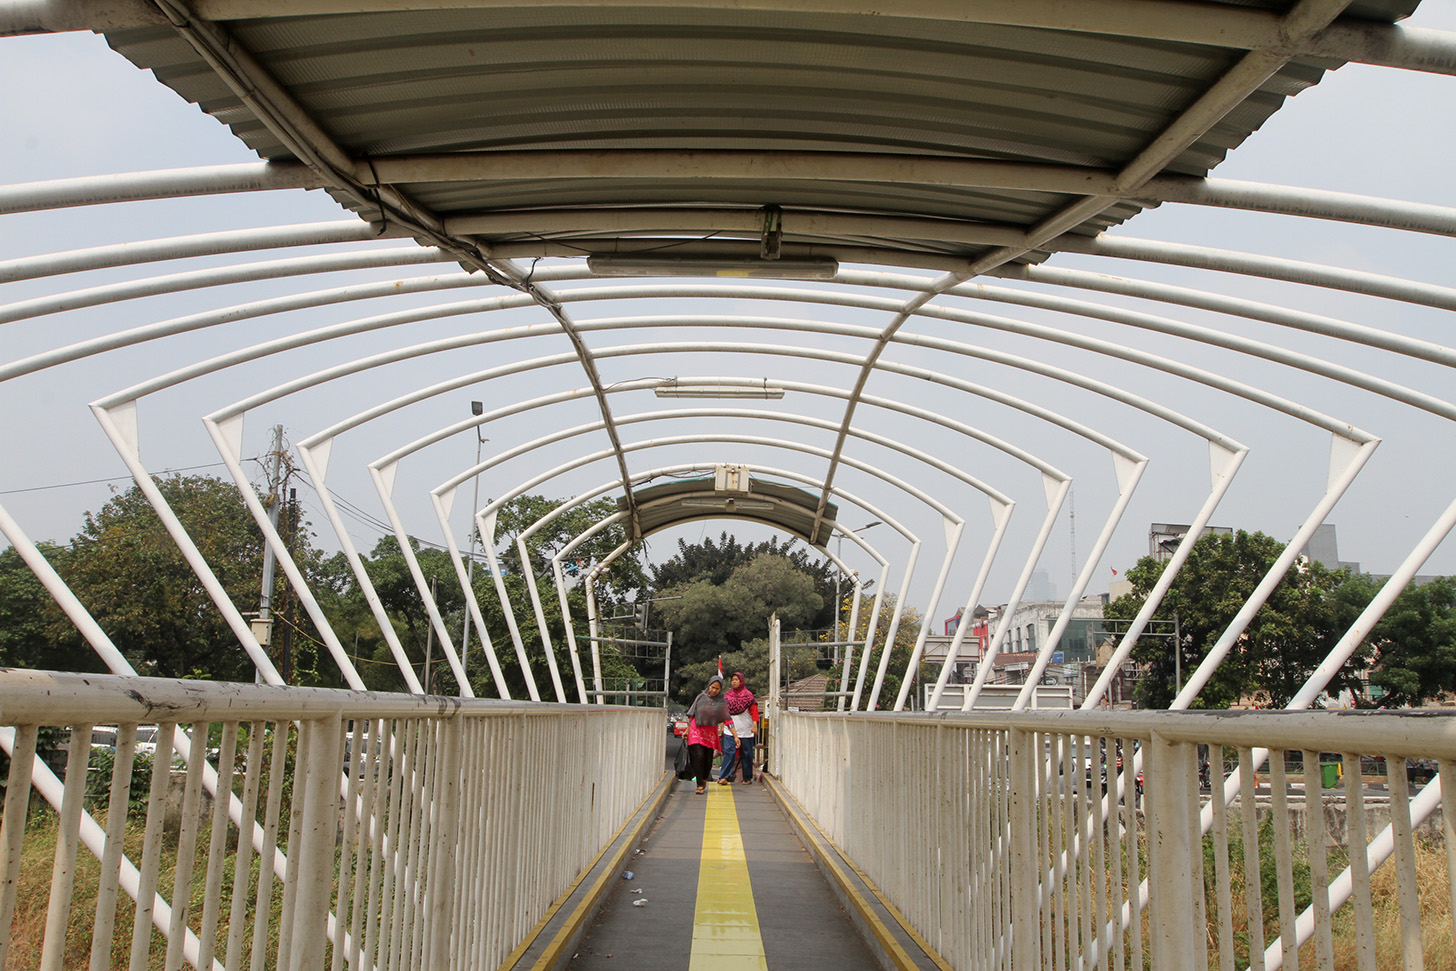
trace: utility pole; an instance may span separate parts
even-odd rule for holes
[[[478,509],[479,474],[474,475],[474,483],[470,527],[471,531],[470,552],[467,568],[467,584],[469,588],[465,610],[460,657],[461,670],[466,673],[470,637],[471,613],[469,606],[469,597],[473,595],[473,578],[475,563],[475,550],[479,535],[475,520],[475,514]],[[476,428],[477,436],[476,467],[480,465],[481,449],[484,439],[477,424]],[[471,401],[472,414],[478,417],[483,414],[483,402]]]
[[[253,625],[253,634],[265,651],[270,647],[272,626],[272,594],[275,572],[275,556],[271,545],[265,543],[258,616]],[[280,474],[283,454],[283,427],[280,423],[274,427],[274,442],[268,474],[268,493],[266,499],[270,524],[276,533],[279,522],[282,503]],[[255,682],[261,682],[261,673],[255,671]]]
[[[296,621],[296,598],[286,593],[284,611],[284,626],[282,640],[282,676],[285,683],[292,683],[294,678],[293,663],[294,632]],[[291,556],[294,551],[298,521],[296,489],[289,489],[287,535],[283,538]]]
[[[1075,516],[1075,501],[1073,489],[1069,486],[1068,492],[1070,537],[1071,572],[1072,582],[1075,587],[1078,575],[1077,562]]]

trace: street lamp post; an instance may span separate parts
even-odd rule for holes
[[[470,589],[469,593],[473,596],[473,577],[475,562],[475,551],[479,533],[474,520],[475,511],[478,510],[479,472],[474,477],[473,496],[471,510],[471,537],[469,561],[467,567],[467,584]],[[471,614],[467,601],[464,620],[460,659],[462,675],[467,669],[468,649],[470,636]],[[481,451],[484,439],[481,435],[480,425],[476,424],[477,440],[476,467],[480,464]],[[483,414],[483,401],[471,401],[472,414],[478,417]]]

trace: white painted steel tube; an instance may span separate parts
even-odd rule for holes
[[[262,162],[172,169],[74,178],[0,186],[0,214],[124,202],[240,192],[320,187],[323,183],[304,166],[290,162]]]
[[[973,708],[991,673],[994,661],[1009,630],[1011,619],[1023,595],[1058,518],[1061,506],[1070,490],[1071,484],[1070,479],[1056,483],[1055,496],[1048,490],[1048,510],[1038,534],[1029,551],[1026,561],[989,642],[985,655],[981,659],[970,687],[964,691],[961,710],[968,711]]]
[[[0,284],[98,269],[267,249],[334,244],[398,238],[404,233],[354,219],[255,229],[231,230],[92,247],[0,261]]]
[[[449,262],[450,257],[436,248],[402,247],[395,249],[319,255],[187,271],[158,277],[108,284],[0,305],[0,324],[146,297],[178,293],[207,288],[308,275],[375,268]]]
[[[964,531],[965,523],[963,519],[943,521],[948,545],[930,597],[924,609],[922,623],[905,668],[893,710],[898,711],[904,710],[907,699],[914,684],[931,623],[936,615],[940,598],[946,583]],[[989,566],[990,557],[994,556],[995,548],[993,545],[983,557],[983,566],[979,572],[984,574]],[[993,498],[993,521],[997,518],[994,506],[996,502]]]
[[[1346,269],[1301,261],[1185,244],[1140,240],[1102,235],[1094,238],[1063,238],[1057,241],[1057,249],[1113,258],[1155,262],[1262,277],[1370,295],[1415,304],[1450,310],[1456,309],[1456,289],[1373,273]]]
[[[465,594],[466,607],[475,623],[475,629],[480,639],[490,672],[498,694],[503,699],[510,699],[509,688],[507,684],[471,583],[470,575],[448,523],[448,502],[453,500],[453,494],[442,496],[431,494],[431,500],[444,535],[450,560]],[[462,672],[464,667],[464,661],[462,657]],[[469,696],[474,696],[472,689]]]
[[[355,690],[365,690],[365,685],[293,558],[291,552],[274,525],[240,463],[239,447],[241,442],[242,415],[230,420],[225,428],[204,417],[203,423],[234,481],[241,497],[286,576],[347,684]]]
[[[393,469],[384,474],[370,466],[370,477],[384,506],[402,554],[418,591],[446,659],[459,684],[463,694],[474,696],[462,672],[458,654],[415,555],[412,543],[392,499]]]
[[[255,638],[246,620],[242,617],[141,462],[135,439],[135,401],[113,409],[93,404],[92,409],[103,429],[130,471],[138,488],[147,499],[171,537],[263,679],[269,684],[282,684],[282,678]]]
[[[1175,709],[1188,708],[1270,595],[1332,509],[1370,458],[1378,441],[1357,442],[1337,437],[1332,442],[1329,487],[1309,516],[1269,569],[1215,644],[1209,648],[1203,660],[1168,707]]]
[[[889,625],[880,649],[880,658],[872,688],[865,702],[865,711],[877,710],[879,696],[887,671],[899,624],[905,610],[909,587],[922,545],[918,538],[913,538],[910,549],[904,561],[903,577]],[[868,666],[871,656],[871,651],[868,644],[864,653],[864,666]],[[841,455],[840,461],[848,464],[848,460]]]
[[[417,695],[424,692],[390,618],[389,618],[337,509],[331,489],[327,485],[325,478],[332,440],[326,439],[313,445],[295,444],[301,461],[313,484],[315,492],[331,525],[374,618],[404,680],[408,691]]]
[[[1247,455],[1247,448],[1230,451],[1215,443],[1210,443],[1213,487],[1144,603],[1124,634],[1094,685],[1088,692],[1081,707],[1087,710],[1100,704],[1108,688],[1172,585],[1232,482],[1233,477]]]
[[[1196,308],[1265,322],[1310,333],[1337,337],[1421,359],[1456,366],[1456,349],[1430,341],[1318,314],[1220,293],[1113,275],[1061,268],[1027,265],[997,270],[997,276],[1056,286],[1137,297],[1177,306]]]
[[[1090,553],[1081,573],[1074,583],[1071,593],[1028,672],[1026,681],[1012,705],[1013,710],[1022,710],[1029,704],[1041,679],[1081,597],[1100,563],[1102,557],[1147,465],[1147,460],[1133,463],[1114,455],[1114,461],[1118,474],[1119,495]]]
[[[1001,506],[998,510],[993,502],[993,519],[995,523],[995,530],[980,568],[960,613],[961,620],[958,624],[925,708],[931,711],[938,710],[940,700],[957,660],[966,635],[974,624],[973,611],[978,604],[988,578],[995,554],[999,549],[1010,521],[1012,506]],[[1051,496],[1051,489],[1046,489],[1047,495]],[[1071,481],[1063,475],[1062,481]],[[1044,476],[1044,486],[1049,477]]]

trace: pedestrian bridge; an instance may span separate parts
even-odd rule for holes
[[[662,724],[657,710],[520,703],[116,677],[13,672],[0,675],[8,769],[0,916],[17,928],[0,952],[8,967],[387,968],[937,968],[1448,967],[1454,952],[1448,899],[1454,838],[1434,781],[1413,795],[1404,770],[1373,778],[1362,764],[1436,758],[1442,783],[1456,774],[1456,728],[1450,719],[1383,713],[1248,713],[1076,712],[769,715],[768,778],[697,795],[665,770]],[[81,753],[99,724],[118,726],[114,761],[58,779],[34,754],[38,734],[60,727]],[[177,767],[132,779],[138,724],[161,723],[152,764]],[[1210,787],[1198,784],[1198,745],[1234,754]],[[30,785],[56,810],[26,822]]]
[[[0,857],[0,967],[333,969],[605,967],[859,966],[1031,969],[1453,967],[1453,832],[1440,795],[1456,783],[1456,731],[1444,712],[1310,711],[1361,699],[1429,624],[1373,634],[1409,584],[1453,572],[1452,236],[1449,107],[1456,49],[1447,8],[1413,0],[903,0],[877,6],[845,0],[0,0],[5,159],[0,178],[0,569],[0,738],[6,787]],[[627,568],[642,548],[723,525],[802,541],[840,573],[832,628],[810,642],[836,670],[815,713],[788,694],[767,698],[767,786],[684,793],[665,772],[663,710],[684,645],[652,634]],[[1324,604],[1340,629],[1313,633],[1277,609],[1291,583],[1342,562],[1323,544],[1336,510],[1348,544],[1381,576],[1367,602]],[[1282,547],[1267,568],[1167,600],[1201,535],[1218,527],[1267,531]],[[251,521],[246,556],[168,488],[197,468],[231,477]],[[1118,630],[1091,634],[1077,611],[1146,551],[1165,563]],[[113,485],[151,532],[134,559],[92,560]],[[1071,585],[1046,629],[1014,620],[1042,573]],[[1238,690],[1282,711],[1200,713],[1233,669]],[[1228,619],[1194,642],[1174,618],[1211,599]],[[801,643],[773,626],[769,684],[784,684]],[[160,614],[184,614],[209,632],[163,651]],[[1045,680],[1076,681],[1078,711],[1036,707]],[[999,608],[983,636],[963,621],[933,654],[937,622]],[[1127,710],[1137,675],[1160,689],[1167,711]],[[1284,648],[1248,674],[1246,650],[1273,627]],[[366,548],[382,539],[399,550],[388,577]],[[1221,164],[1263,181],[1213,176]]]

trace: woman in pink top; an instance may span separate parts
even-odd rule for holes
[[[726,702],[723,697],[723,680],[721,675],[714,675],[705,690],[699,694],[687,711],[689,725],[685,741],[689,746],[689,763],[697,782],[696,794],[703,794],[710,776],[715,753],[721,750],[720,735],[721,725],[728,717]]]

